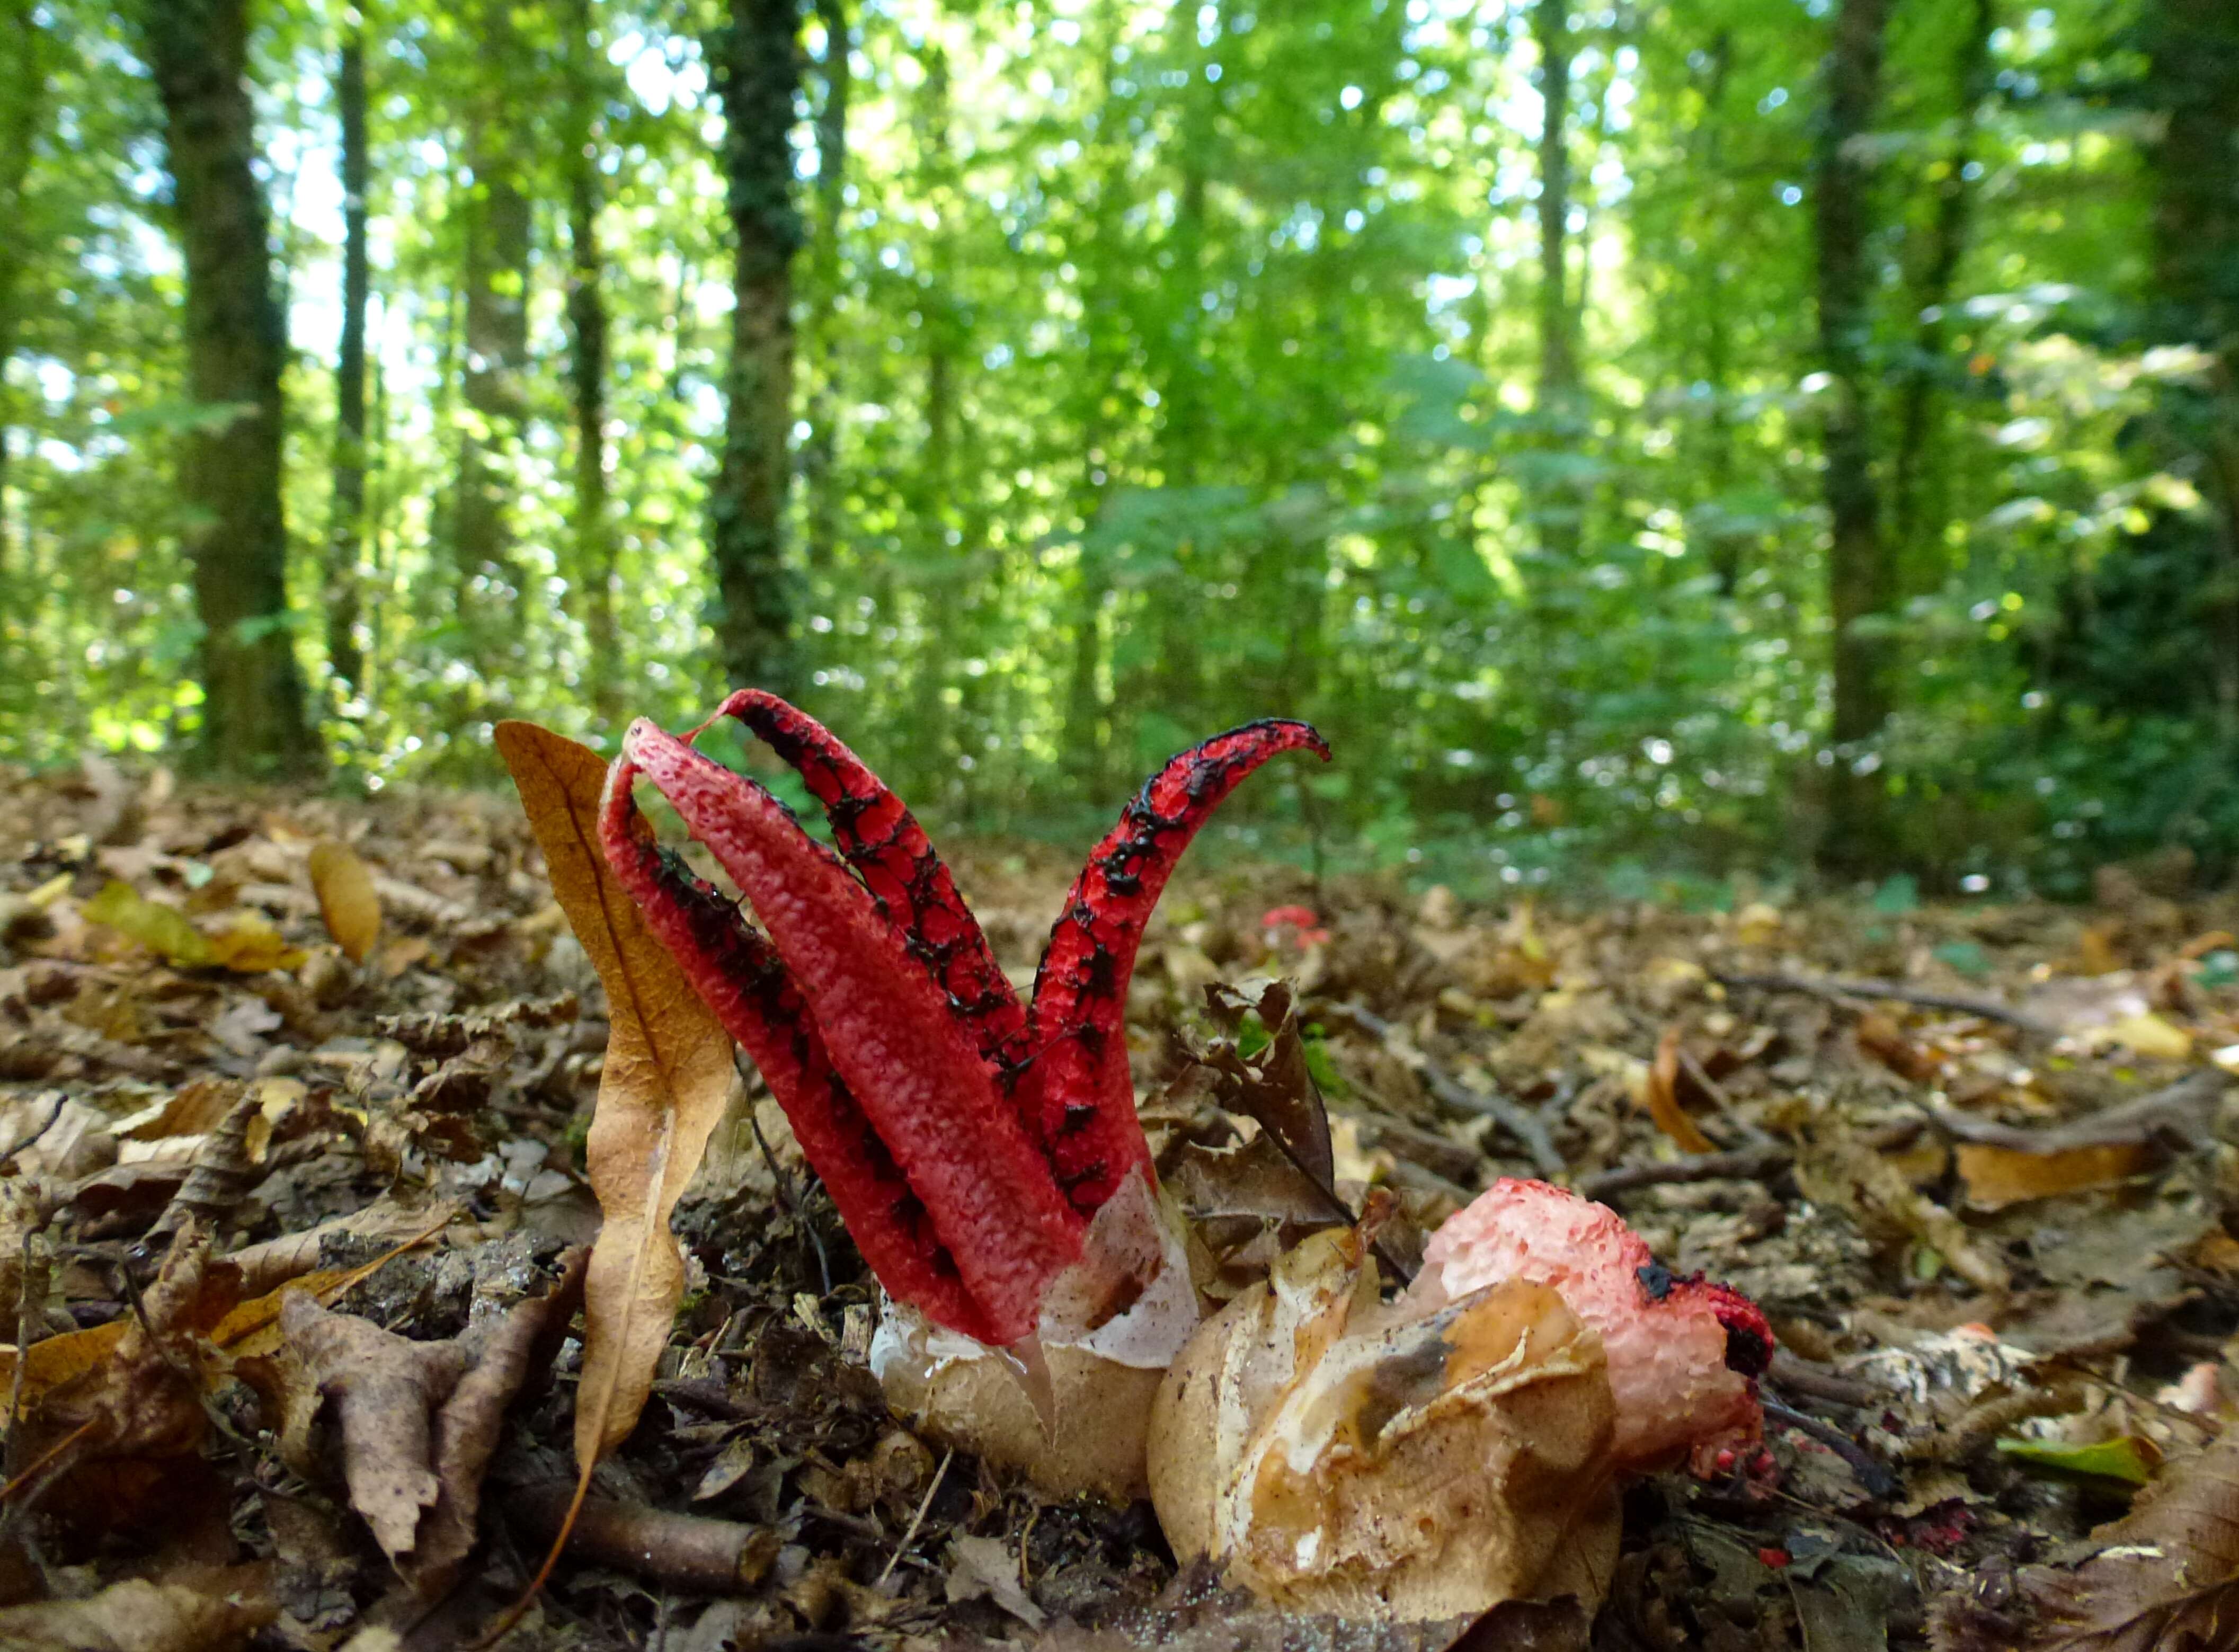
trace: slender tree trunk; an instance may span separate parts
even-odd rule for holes
[[[1894,562],[1883,540],[1880,504],[1873,472],[1869,351],[1872,329],[1870,174],[1857,143],[1870,131],[1879,103],[1882,61],[1890,0],[1840,0],[1824,72],[1824,101],[1815,161],[1816,289],[1820,351],[1830,381],[1824,423],[1824,485],[1830,526],[1828,570],[1833,627],[1833,763],[1830,823],[1819,851],[1822,863],[1837,871],[1871,870],[1888,857],[1886,791],[1871,745],[1884,729],[1890,706],[1887,642],[1870,631],[1891,609],[1897,589]]]
[[[1224,98],[1222,85],[1204,72],[1219,57],[1226,27],[1226,10],[1217,1],[1203,5],[1179,0],[1169,16],[1199,38],[1199,49],[1190,74],[1178,149],[1179,186],[1171,231],[1173,299],[1165,311],[1172,318],[1160,384],[1164,405],[1157,451],[1166,488],[1193,489],[1203,481],[1213,427],[1204,301],[1208,289],[1209,192]],[[1206,619],[1201,600],[1203,547],[1192,539],[1176,538],[1172,547],[1176,566],[1173,574],[1153,582],[1146,597],[1156,656],[1146,661],[1125,697],[1133,706],[1161,706],[1176,720],[1193,721],[1205,692],[1201,639]]]
[[[920,295],[925,354],[924,432],[915,485],[919,610],[923,631],[914,696],[918,753],[930,770],[943,802],[960,782],[954,759],[948,666],[958,654],[959,589],[963,565],[978,547],[965,541],[960,527],[953,451],[958,397],[958,362],[965,345],[953,281],[953,237],[960,210],[953,148],[950,68],[947,51],[936,34],[920,51],[923,76],[917,109],[917,201],[938,216],[926,255],[927,282]]]
[[[2227,746],[2239,746],[2239,15],[2227,0],[2157,0],[2147,11],[2149,93],[2166,123],[2148,153],[2154,188],[2154,282],[2161,312],[2156,330],[2167,340],[2193,342],[2209,352],[2216,363],[2208,393],[2183,411],[2184,435],[2200,448],[2204,493],[2216,510],[2222,567],[2202,594],[2202,618],[2216,642],[2214,689],[2219,722]]]
[[[1732,408],[1731,328],[1725,289],[1732,257],[1724,223],[1725,103],[1734,50],[1731,33],[1721,30],[1709,49],[1701,89],[1703,109],[1691,145],[1700,169],[1695,185],[1703,201],[1697,234],[1698,309],[1704,320],[1702,372],[1709,394],[1701,470],[1711,508],[1705,535],[1711,571],[1721,595],[1732,596],[1740,581],[1744,536],[1731,526],[1727,500],[1733,489],[1736,461],[1736,437]]]
[[[1073,503],[1082,527],[1073,594],[1073,643],[1065,707],[1065,746],[1067,766],[1076,780],[1088,786],[1103,780],[1106,766],[1107,715],[1102,693],[1105,611],[1112,584],[1108,560],[1088,543],[1102,519],[1116,457],[1110,448],[1112,422],[1106,404],[1129,350],[1121,304],[1114,281],[1131,149],[1125,139],[1125,110],[1114,95],[1114,58],[1120,45],[1118,18],[1109,4],[1101,10],[1097,109],[1091,146],[1100,160],[1088,243],[1078,265],[1087,273],[1081,310],[1086,358],[1073,398],[1081,464]]]
[[[1562,448],[1581,432],[1578,322],[1567,271],[1571,196],[1569,131],[1572,51],[1568,0],[1535,0],[1531,21],[1539,55],[1538,82],[1543,102],[1543,124],[1537,150],[1541,194],[1538,200],[1539,269],[1537,300],[1539,356],[1537,406],[1549,444]],[[1534,502],[1543,550],[1567,561],[1576,555],[1580,541],[1581,501],[1574,486],[1542,487]]]
[[[475,0],[472,19],[477,94],[467,114],[465,155],[473,180],[465,198],[463,405],[453,531],[459,614],[465,626],[467,656],[486,676],[474,706],[460,706],[461,718],[476,714],[492,692],[488,678],[519,651],[522,574],[514,553],[513,501],[521,427],[528,413],[528,300],[534,213],[526,185],[526,114],[518,107],[519,65],[526,55],[511,0]]]
[[[14,89],[0,123],[0,590],[9,586],[15,567],[8,500],[16,407],[7,376],[21,334],[21,295],[24,248],[28,243],[26,188],[34,142],[43,112],[46,91],[43,30],[32,0],[0,0],[0,73]],[[0,595],[0,619],[14,604]]]
[[[793,388],[792,261],[803,238],[793,197],[792,129],[799,84],[797,0],[731,0],[728,24],[709,43],[715,86],[727,121],[721,157],[734,242],[734,294],[723,454],[710,499],[709,554],[715,578],[714,627],[723,667],[733,685],[760,685],[784,693],[794,688],[794,600],[783,548]]]
[[[1996,26],[1997,0],[1972,0],[1967,29],[1954,59],[1955,137],[1936,186],[1932,219],[1911,293],[1914,325],[1913,355],[1897,386],[1890,478],[1894,553],[1899,560],[1899,581],[1930,582],[1927,539],[1940,528],[1942,512],[1932,511],[1925,495],[1944,402],[1938,388],[1947,374],[1945,313],[1970,235],[1977,190],[1966,173],[1974,156],[1981,108],[1990,91],[1990,39]]]
[[[369,178],[363,29],[353,26],[341,49],[336,84],[344,220],[342,313],[336,381],[336,424],[326,575],[326,640],[329,668],[344,700],[355,697],[363,687],[364,654],[357,636],[361,604],[359,566],[364,540],[367,465],[366,327],[369,290],[369,267],[367,242]]]
[[[805,327],[816,369],[807,403],[808,439],[802,457],[803,481],[807,493],[807,551],[811,567],[827,571],[836,559],[840,522],[838,417],[839,337],[835,324],[841,275],[840,227],[845,210],[845,168],[852,81],[850,30],[845,0],[815,0],[825,38],[822,64],[824,98],[816,117],[818,169],[815,182],[817,210],[810,255],[812,292]]]
[[[188,539],[198,617],[203,627],[199,661],[203,693],[199,760],[213,772],[304,775],[319,768],[320,753],[306,711],[303,680],[292,647],[285,585],[287,536],[282,506],[282,371],[285,353],[284,320],[274,295],[264,199],[254,172],[253,109],[246,84],[246,0],[139,0],[140,20],[162,104],[186,276],[185,315],[189,393],[196,403],[234,409],[236,415],[185,437],[180,489],[203,518]]]
[[[621,657],[615,614],[617,548],[610,508],[606,432],[608,327],[598,224],[602,195],[598,151],[601,139],[600,62],[590,43],[594,18],[592,0],[573,0],[568,18],[568,59],[570,70],[568,149],[563,162],[567,182],[570,261],[566,306],[570,348],[568,371],[573,396],[575,425],[574,552],[569,588],[577,594],[589,655],[588,686],[594,707],[610,727],[621,715]]]

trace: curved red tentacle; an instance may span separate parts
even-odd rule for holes
[[[706,757],[645,719],[626,732],[622,753],[654,784],[749,899],[822,1036],[832,1063],[924,1204],[998,1342],[1011,1343],[1032,1331],[1047,1280],[1079,1255],[1085,1224],[1053,1181],[1050,1165],[942,992],[907,952],[901,934],[839,858],[806,834],[788,811],[762,787]]]
[[[812,1169],[823,1180],[860,1251],[890,1295],[916,1305],[935,1321],[986,1341],[993,1329],[959,1275],[954,1258],[933,1227],[924,1205],[835,1068],[802,993],[769,941],[744,923],[735,906],[673,855],[664,854],[631,798],[635,766],[620,759],[609,769],[600,821],[601,847],[616,878],[725,1029],[746,1049],[785,1113]]]
[[[1012,1065],[1022,1058],[1026,1012],[947,868],[914,815],[867,765],[818,721],[773,693],[744,688],[726,698],[716,714],[735,717],[799,773],[826,813],[842,857],[862,878],[884,912],[903,930],[910,952],[924,965],[989,1059]]]
[[[1126,994],[1146,923],[1182,853],[1209,815],[1253,769],[1280,751],[1305,748],[1329,759],[1327,742],[1309,724],[1266,719],[1218,735],[1173,758],[1126,806],[1114,828],[1093,852],[1071,890],[1040,965],[1029,1018],[1030,1062],[1017,1084],[1021,1107],[1036,1117],[1059,1184],[1078,1211],[1091,1213],[1118,1187],[1129,1168],[1147,1160],[1147,1148],[1134,1111],[1123,1026]]]

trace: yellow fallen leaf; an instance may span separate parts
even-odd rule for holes
[[[1658,1127],[1686,1153],[1698,1154],[1714,1151],[1716,1144],[1705,1135],[1678,1100],[1677,1085],[1680,1061],[1681,1028],[1676,1024],[1667,1027],[1660,1038],[1655,1059],[1650,1069],[1643,1102]]]
[[[2152,1160],[2152,1150],[2145,1141],[2090,1144],[2040,1153],[1991,1144],[1962,1142],[1956,1147],[1956,1160],[1970,1204],[1983,1210],[1994,1210],[2024,1201],[2109,1185],[2140,1171]]]
[[[590,749],[532,724],[501,722],[495,736],[545,858],[555,895],[607,990],[610,1037],[586,1150],[588,1177],[604,1216],[586,1282],[586,1337],[575,1426],[575,1449],[583,1474],[628,1433],[645,1403],[684,1284],[684,1260],[668,1223],[674,1204],[696,1170],[734,1083],[731,1041],[614,878],[598,846],[597,816],[608,765]]]
[[[278,969],[295,969],[302,965],[309,954],[302,949],[290,945],[269,919],[258,913],[243,911],[233,913],[223,926],[205,932],[209,961],[238,973],[255,973]]]
[[[116,929],[143,947],[182,967],[203,967],[213,962],[209,939],[177,908],[146,899],[123,881],[113,879],[82,907],[85,919]]]
[[[2089,1032],[2088,1038],[2094,1048],[2109,1045],[2120,1045],[2144,1058],[2176,1061],[2189,1059],[2192,1051],[2192,1037],[2154,1012],[2148,1012],[2119,1018]]]
[[[373,877],[364,861],[348,846],[329,838],[315,845],[309,859],[309,870],[325,926],[340,949],[352,963],[362,963],[378,940],[382,926],[382,908]]]

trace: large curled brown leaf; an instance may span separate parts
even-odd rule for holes
[[[310,1430],[323,1405],[336,1413],[350,1500],[402,1577],[424,1598],[447,1590],[475,1542],[481,1486],[508,1406],[528,1374],[533,1352],[555,1311],[569,1310],[583,1261],[580,1251],[569,1255],[567,1277],[552,1290],[474,1323],[455,1341],[422,1343],[396,1335],[359,1317],[328,1311],[304,1292],[287,1292],[280,1317],[289,1355],[282,1364],[285,1417],[281,1449],[292,1464],[311,1467]]]
[[[587,1151],[588,1177],[605,1217],[589,1263],[586,1290],[586,1339],[575,1428],[575,1451],[585,1470],[626,1436],[646,1403],[685,1279],[682,1254],[669,1228],[671,1211],[695,1171],[734,1081],[731,1042],[611,874],[597,846],[596,818],[608,765],[588,748],[530,723],[501,722],[495,735],[545,858],[556,899],[602,981],[608,1000],[609,1040]]]

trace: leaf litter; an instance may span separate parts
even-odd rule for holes
[[[827,1632],[867,1645],[1012,1644],[2125,1647],[2239,1645],[2232,1340],[2239,1330],[2239,988],[2223,966],[2239,904],[2108,872],[2095,906],[1870,906],[1757,895],[1723,911],[1521,900],[1479,909],[1444,891],[1261,866],[1186,872],[1153,922],[1128,1009],[1137,1095],[1163,1180],[1192,1210],[1215,1278],[1242,1290],[1288,1242],[1380,1198],[1391,1286],[1426,1232],[1500,1175],[1556,1174],[1618,1207],[1674,1272],[1728,1278],[1765,1306],[1782,1345],[1767,1379],[1771,1476],[1656,1476],[1628,1494],[1618,1570],[1597,1625],[1554,1604],[1465,1624],[1373,1628],[1272,1612],[1173,1558],[1147,1509],[1059,1501],[913,1436],[864,1369],[877,1292],[761,1086],[658,990],[618,1014],[612,980],[637,947],[619,905],[603,950],[573,923],[600,870],[535,833],[512,795],[419,793],[364,801],[201,791],[106,766],[90,781],[23,778],[0,798],[1,1297],[10,1423],[0,1521],[0,1645],[333,1646],[375,1631],[415,1646],[462,1644],[522,1592],[590,1467],[577,1533],[508,1645],[753,1647]],[[1007,970],[1024,979],[1066,858],[1010,846],[951,856]],[[601,763],[541,744],[550,822],[595,809]],[[567,1252],[599,1230],[626,1256],[584,1322]],[[637,1098],[624,1151],[588,1130],[601,1088]]]

